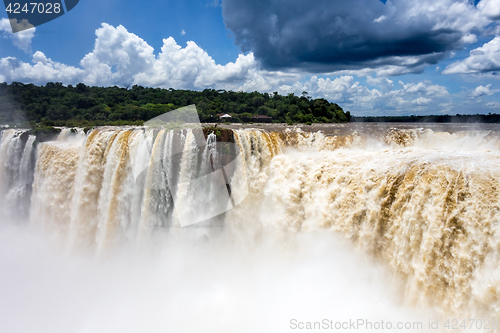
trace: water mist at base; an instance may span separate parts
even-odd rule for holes
[[[24,228],[3,227],[0,231],[0,326],[4,332],[35,332],[40,333],[91,332],[116,333],[135,332],[290,332],[290,321],[315,322],[325,319],[341,322],[359,319],[375,321],[410,322],[420,321],[426,325],[432,314],[403,307],[399,287],[391,283],[391,276],[339,237],[317,233],[301,235],[284,248],[272,242],[264,242],[251,248],[236,243],[225,236],[206,243],[193,239],[189,233],[154,247],[155,254],[124,253],[102,260],[96,260],[87,256],[62,255],[59,249],[35,232]]]

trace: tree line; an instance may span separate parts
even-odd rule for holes
[[[389,122],[412,123],[418,122],[427,123],[500,123],[500,114],[491,114],[476,114],[464,115],[460,114],[452,115],[426,115],[418,116],[414,115],[408,116],[378,116],[356,117],[352,116],[351,122]]]
[[[115,87],[94,87],[80,83],[75,86],[49,82],[43,86],[14,82],[10,84],[0,82],[0,124],[16,124],[27,121],[33,126],[40,125],[78,127],[106,125],[141,125],[146,121],[167,112],[187,105],[196,104],[201,122],[220,122],[218,114],[230,114],[230,122],[253,122],[255,114],[270,117],[270,121],[280,123],[336,123],[349,122],[351,117],[349,111],[344,112],[340,106],[321,98],[313,99],[303,92],[301,97],[291,94],[284,96],[277,93],[242,92],[208,89],[201,91],[149,88],[136,85],[130,88]]]

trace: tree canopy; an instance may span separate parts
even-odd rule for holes
[[[225,113],[231,115],[230,122],[250,122],[255,121],[254,115],[262,115],[270,117],[273,122],[292,123],[337,123],[350,121],[350,112],[344,112],[338,104],[328,102],[325,98],[313,99],[305,92],[300,96],[289,94],[285,96],[276,93],[242,92],[208,89],[201,91],[149,88],[136,85],[129,89],[118,87],[93,87],[80,83],[75,86],[49,82],[43,86],[14,82],[10,84],[0,82],[0,123],[6,124],[27,121],[31,123],[46,124],[57,126],[79,126],[139,124],[164,113],[187,105],[196,104],[201,122],[219,122],[218,114]]]

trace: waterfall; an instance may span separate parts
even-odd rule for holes
[[[56,141],[39,144],[32,202],[32,223],[53,231],[55,237],[68,244],[69,249],[95,247],[97,252],[103,252],[114,244],[133,243],[142,239],[148,239],[149,235],[159,228],[167,232],[173,227],[201,222],[205,225],[230,208],[231,201],[226,187],[229,179],[225,180],[220,171],[220,157],[217,152],[215,135],[208,134],[205,146],[199,146],[191,129],[179,131],[165,130],[156,131],[139,128],[109,129],[104,128],[91,131],[84,140],[61,140],[61,134]],[[55,187],[62,187],[59,192]]]
[[[223,233],[251,246],[268,236],[287,247],[287,240],[302,234],[321,232],[340,235],[376,261],[382,263],[402,282],[405,302],[410,305],[437,308],[444,313],[463,316],[488,316],[495,319],[500,313],[500,280],[498,270],[500,255],[500,182],[500,130],[442,130],[424,127],[406,128],[390,127],[368,133],[359,128],[342,127],[335,135],[290,128],[273,131],[258,129],[236,129],[232,131],[233,142],[219,142],[216,133],[208,132],[202,146],[194,130],[138,127],[101,127],[84,134],[81,130],[63,130],[56,140],[36,144],[36,138],[25,130],[3,130],[0,144],[0,182],[1,210],[12,219],[22,219],[28,215],[31,225],[42,230],[70,251],[86,250],[102,255],[119,248],[148,244],[154,237],[179,233],[185,226],[207,240]]]
[[[31,194],[31,190],[33,174],[33,152],[35,136],[31,135],[26,135],[28,130],[17,130],[11,129],[2,131],[0,146],[0,209],[7,218],[13,220],[26,218],[29,207],[29,201]]]
[[[500,253],[498,228],[500,217],[498,206],[500,199],[499,139],[498,132],[480,131],[453,133],[419,129],[403,130],[391,129],[378,137],[357,137],[357,133],[328,137],[322,134],[288,130],[272,141],[268,132],[250,130],[236,130],[235,134],[246,158],[246,168],[249,172],[250,196],[248,203],[231,212],[229,220],[255,233],[272,233],[282,237],[293,234],[318,230],[329,230],[341,234],[367,253],[384,262],[405,282],[405,299],[411,304],[422,304],[443,308],[450,313],[473,316],[481,314],[498,316],[500,285],[497,266]],[[286,144],[288,151],[275,155],[273,148],[283,149]]]

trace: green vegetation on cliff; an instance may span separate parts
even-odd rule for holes
[[[255,115],[267,116],[266,120],[274,122],[299,123],[337,123],[350,121],[350,112],[344,112],[340,106],[323,99],[311,99],[305,91],[300,97],[293,94],[282,96],[276,92],[272,94],[254,92],[250,93],[208,89],[197,91],[154,88],[146,88],[136,85],[129,89],[116,87],[90,87],[81,83],[75,86],[65,86],[60,83],[48,83],[44,86],[14,82],[12,84],[0,83],[0,124],[27,122],[55,126],[64,126],[129,125],[140,125],[145,121],[172,110],[195,103],[201,122],[219,122],[218,114],[225,113],[231,115],[230,122],[253,122],[259,120],[254,118]]]

